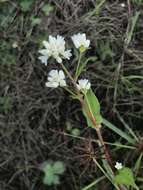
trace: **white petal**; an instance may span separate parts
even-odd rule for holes
[[[47,64],[48,57],[46,56],[39,56],[38,59],[42,61],[41,62],[45,64],[46,66]]]
[[[72,55],[71,52],[71,50],[66,50],[63,55],[65,58],[69,60]]]
[[[45,48],[49,48],[49,42],[47,41],[43,41],[43,44]]]
[[[50,76],[47,78],[49,82],[52,82],[53,81],[53,77]]]
[[[73,35],[71,38],[76,48],[79,48],[80,46],[78,39],[76,35]]]
[[[40,52],[38,53],[41,53],[43,55],[47,55],[48,51],[47,53],[47,49],[42,49],[38,51]]]
[[[86,86],[86,88],[88,91],[91,87],[91,83],[89,81]]]
[[[65,80],[61,80],[60,83],[61,88],[62,87],[66,86],[66,81]]]
[[[85,40],[86,38],[86,34],[84,33],[83,32],[82,36]]]
[[[60,79],[65,79],[65,75],[63,71],[61,70],[60,69],[59,74]]]
[[[56,40],[56,38],[50,35],[49,36],[49,41],[50,43],[54,43]]]
[[[53,77],[57,77],[58,75],[58,70],[54,69],[50,71],[48,75],[53,78]]]
[[[59,83],[55,82],[47,82],[45,83],[46,87],[55,88],[57,88],[59,85]]]
[[[85,45],[86,48],[88,48],[90,44],[90,40],[86,40]]]
[[[65,45],[65,41],[63,37],[58,35],[57,36],[57,42],[62,45]]]
[[[62,63],[62,59],[58,56],[57,58],[56,56],[56,59],[58,63]]]

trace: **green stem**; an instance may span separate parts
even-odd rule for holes
[[[96,131],[98,136],[98,138],[100,142],[103,147],[104,155],[105,153],[105,158],[109,164],[110,167],[114,175],[114,173],[113,166],[111,158],[107,148],[105,144],[101,133],[101,129],[96,127]],[[127,189],[123,187],[125,186],[116,186],[117,190],[124,190]],[[115,187],[115,184],[114,185]]]
[[[82,54],[81,52],[80,52],[78,61],[75,75],[75,80],[76,82],[78,78],[78,74],[81,60]]]
[[[78,96],[73,92],[68,88],[68,87],[64,87],[65,90],[75,97]]]
[[[60,63],[60,64],[64,71],[67,75],[71,81],[74,86],[75,90],[76,90],[77,96],[78,97],[80,102],[82,102],[82,100],[79,90],[78,90],[76,82],[72,76],[63,64],[64,63]]]
[[[60,64],[64,71],[67,75],[73,84],[76,89],[77,89],[77,87],[76,83],[74,79],[66,68],[63,64],[64,63],[60,63]]]
[[[64,63],[60,63],[60,64],[62,67],[64,71],[72,82],[75,83],[74,79],[73,78],[69,72],[63,64]]]
[[[95,127],[97,134],[99,140],[101,145],[102,146],[104,151],[105,157],[110,166],[113,172],[113,166],[111,158],[107,148],[104,142],[101,132],[100,128]]]

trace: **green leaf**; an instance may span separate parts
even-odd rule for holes
[[[95,120],[97,126],[98,125],[102,123],[102,117],[100,113],[100,106],[99,102],[97,98],[91,88],[90,90],[88,90],[84,97],[84,100],[82,109],[83,113],[87,120],[87,123],[89,127],[93,127],[94,123],[93,125],[93,122],[92,118],[96,119]],[[91,117],[88,116],[90,115]]]
[[[43,170],[45,174],[44,178],[43,179],[43,183],[47,185],[52,185],[52,184],[54,180],[54,174],[52,166],[50,163],[46,163],[48,164],[44,167],[46,168],[43,168]]]
[[[47,173],[47,175],[45,175],[43,179],[43,183],[46,185],[50,185],[48,186],[55,184],[53,185],[58,185],[60,183],[59,176],[54,174],[55,173]]]
[[[31,6],[33,2],[32,0],[23,0],[25,1],[21,1],[20,4],[22,11],[25,12],[29,11]]]
[[[38,25],[41,23],[41,19],[37,17],[31,17],[31,21],[33,26]]]
[[[143,153],[141,153],[138,158],[135,164],[134,169],[136,175],[136,177],[141,167],[142,160],[143,156]]]
[[[60,184],[59,176],[58,175],[54,175],[54,179],[53,184],[56,185]]]
[[[119,119],[123,124],[124,126],[132,136],[138,143],[138,138],[135,133],[132,129],[125,121],[118,111],[116,111],[117,115]]]
[[[131,42],[134,32],[135,28],[137,24],[138,18],[139,20],[140,12],[138,11],[136,11],[134,17],[133,15],[131,19],[132,23],[131,21],[131,26],[128,30],[126,34],[127,34],[126,41],[126,45],[129,45],[130,41]]]
[[[52,5],[48,4],[47,4],[43,6],[42,9],[42,10],[47,17],[51,11],[52,12],[54,9],[54,7]]]
[[[46,173],[43,179],[43,183],[46,185],[52,185],[54,181],[54,177],[55,177],[54,173],[50,172],[49,172],[47,173]]]
[[[76,128],[74,129],[72,129],[71,134],[75,136],[79,136],[80,134],[80,130]]]
[[[3,97],[0,97],[0,112],[3,112],[7,114],[10,110],[11,108],[11,102],[10,97],[5,97],[7,96]]]
[[[51,171],[52,171],[52,166],[50,162],[48,163],[49,162],[44,162],[41,166],[41,168],[44,172],[45,174]]]
[[[132,170],[129,168],[125,167],[123,168],[119,170],[118,169],[118,173],[114,178],[115,183],[121,185],[126,185],[128,187],[132,186],[133,187],[138,190],[138,188],[136,184],[135,183],[135,182]]]
[[[126,133],[121,130],[111,123],[104,118],[103,119],[103,124],[110,129],[122,137],[122,138],[126,139],[129,143],[134,144],[137,142]]]
[[[65,167],[63,163],[64,162],[58,161],[56,162],[55,162],[53,166],[53,170],[55,174],[61,174],[65,171]]]

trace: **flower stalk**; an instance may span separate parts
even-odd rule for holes
[[[75,76],[75,80],[76,82],[78,78],[78,74],[81,61],[82,56],[82,52],[80,52],[79,55],[79,57],[76,70]]]

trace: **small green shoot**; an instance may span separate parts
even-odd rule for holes
[[[45,4],[42,8],[42,10],[47,17],[54,9],[54,6],[53,6],[50,4]]]
[[[101,41],[97,42],[97,51],[102,61],[104,61],[108,58],[112,58],[114,55],[113,50],[112,52],[111,46],[109,40],[105,41],[106,42],[99,40]]]
[[[9,97],[0,97],[0,112],[5,112],[3,113],[7,114],[11,108],[11,102]]]
[[[32,16],[31,18],[31,22],[33,26],[39,25],[41,22],[41,18]]]
[[[54,162],[50,161],[52,162],[46,162],[42,164],[41,169],[44,173],[43,183],[46,185],[50,186],[53,185],[58,185],[60,182],[59,178],[61,174],[63,174],[65,170],[65,164],[64,166],[63,162],[59,161]]]
[[[20,3],[21,10],[24,12],[26,12],[30,10],[32,3],[33,5],[33,0],[22,0]]]
[[[72,127],[71,123],[67,122],[66,124],[67,126],[67,131],[72,135],[76,137],[80,136],[80,130],[77,128],[72,128]]]
[[[74,128],[73,130],[72,128],[71,134],[74,136],[79,136],[80,134],[80,130],[76,128]]]

